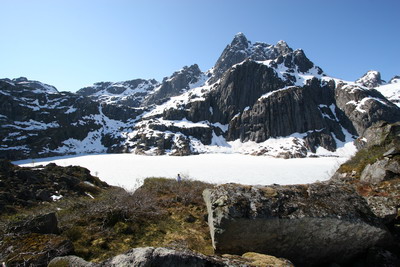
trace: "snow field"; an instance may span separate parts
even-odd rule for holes
[[[13,164],[29,167],[54,163],[61,166],[78,165],[89,169],[92,175],[98,176],[102,180],[112,185],[120,186],[128,190],[133,190],[140,186],[146,177],[163,177],[175,179],[178,173],[185,179],[194,179],[217,184],[230,183],[237,183],[250,185],[289,184],[305,184],[329,179],[340,164],[347,160],[347,157],[336,158],[332,157],[288,159],[283,159],[261,156],[254,156],[238,154],[205,154],[181,157],[167,156],[148,156],[129,154],[97,154],[94,155],[69,156],[17,161]]]

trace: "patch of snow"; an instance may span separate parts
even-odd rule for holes
[[[93,199],[95,199],[90,193],[86,192],[85,193],[86,195]]]
[[[226,124],[224,125],[218,122],[216,123],[210,124],[213,125],[215,127],[216,127],[220,128],[223,132],[227,132],[229,127],[229,124]]]
[[[267,98],[278,92],[280,92],[285,91],[296,87],[293,86],[288,86],[286,87],[272,91],[273,92],[269,92],[261,96],[259,99],[260,100],[264,98]]]
[[[395,104],[400,107],[400,79],[395,79],[389,84],[383,85],[376,88],[375,89],[377,90],[389,100],[393,102]]]
[[[59,200],[64,196],[60,195],[52,195],[51,197],[53,201],[55,201]]]
[[[3,125],[3,127],[8,127],[17,129],[22,130],[27,130],[25,131],[34,130],[38,131],[41,130],[45,130],[51,128],[55,128],[59,127],[59,125],[56,121],[49,123],[39,122],[31,119],[28,121],[14,121],[15,126],[14,124]]]
[[[95,187],[95,185],[87,181],[84,181],[84,183],[90,186]]]
[[[189,88],[191,89],[204,86],[207,80],[209,79],[207,75],[206,74],[202,73],[199,79],[196,83],[193,83],[189,84]]]
[[[381,99],[373,97],[366,97],[359,101],[355,101],[353,100],[346,103],[346,105],[350,105],[349,104],[357,106],[354,108],[361,113],[363,113],[367,112],[366,110],[362,109],[362,106],[367,103],[366,102],[371,100],[376,101],[382,104],[387,106],[388,104]]]
[[[73,113],[77,111],[77,108],[75,108],[73,106],[69,107],[69,108],[66,112],[65,110],[65,114],[68,114]]]

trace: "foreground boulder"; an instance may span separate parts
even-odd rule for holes
[[[203,194],[209,214],[208,220],[213,244],[216,253],[228,253],[240,255],[247,251],[251,251],[268,254],[289,259],[296,264],[308,266],[335,262],[340,263],[345,263],[363,253],[373,246],[391,242],[390,234],[385,227],[374,215],[370,210],[366,201],[350,186],[341,184],[317,183],[308,185],[280,186],[276,185],[266,187],[246,186],[233,184],[221,185],[211,189],[206,189]]]
[[[260,266],[260,262],[264,266],[294,267],[290,261],[284,259],[280,259],[270,256],[253,253],[246,254],[241,257],[235,257],[228,255],[225,258],[208,256],[187,250],[176,250],[160,247],[156,248],[152,247],[144,247],[142,248],[134,248],[123,254],[116,256],[101,263],[96,263],[88,262],[76,256],[70,256],[54,258],[49,264],[48,267],[68,266],[83,267],[136,266],[148,266],[167,267],[171,266],[178,267],[191,266],[195,267],[218,266],[256,266]]]

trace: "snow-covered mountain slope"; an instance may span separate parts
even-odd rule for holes
[[[8,157],[15,154],[17,158],[74,153],[97,152],[128,152],[152,155],[185,155],[216,152],[274,156],[288,158],[320,155],[333,156],[352,150],[349,144],[375,122],[383,120],[388,122],[399,121],[400,109],[375,90],[370,89],[360,82],[349,82],[330,77],[308,59],[302,49],[293,50],[283,40],[274,45],[257,42],[253,44],[241,33],[236,35],[231,43],[224,50],[213,68],[204,73],[195,65],[186,67],[160,82],[139,79],[117,83],[99,83],[83,89],[77,94],[65,94],[36,91],[9,81],[1,81],[0,95],[9,106],[3,105],[0,109],[0,119],[5,122],[0,130],[0,136],[3,140],[0,153]]]
[[[153,92],[156,87],[161,85],[155,80],[149,80],[137,79],[128,81],[112,83],[113,82],[103,82],[95,83],[94,85],[83,88],[77,91],[77,94],[84,96],[90,97],[94,101],[102,103],[111,104],[124,105],[132,107],[138,107],[142,104],[144,100],[149,94]]]
[[[389,100],[396,104],[396,105],[400,107],[400,76],[396,76],[390,80],[389,83],[385,84],[375,88],[377,90]]]
[[[46,86],[39,88],[37,82],[27,80],[21,84],[7,80],[0,80],[0,125],[0,157],[12,159],[39,157],[68,154],[102,152],[112,151],[114,145],[123,135],[124,129],[130,129],[134,124],[134,119],[141,114],[144,110],[96,103],[85,97],[66,92],[59,93],[55,88]]]
[[[96,102],[110,104],[123,105],[133,107],[142,107],[160,104],[166,102],[171,97],[179,95],[192,88],[197,87],[205,83],[208,78],[199,68],[197,64],[188,67],[184,66],[181,70],[174,72],[170,77],[165,77],[161,83],[153,79],[149,80],[137,79],[128,81],[112,83],[113,82],[103,82],[95,83],[94,85],[83,88],[77,91],[77,94],[89,97]]]

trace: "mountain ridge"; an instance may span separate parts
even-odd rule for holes
[[[396,122],[400,117],[400,109],[371,87],[371,80],[380,81],[380,74],[368,75],[355,82],[348,82],[330,77],[308,59],[303,50],[290,48],[283,40],[274,45],[258,42],[253,44],[240,32],[223,51],[213,68],[203,73],[196,64],[184,67],[162,81],[137,79],[118,83],[102,82],[80,89],[76,94],[54,91],[47,85],[40,91],[40,84],[24,79],[17,83],[7,79],[0,80],[0,97],[4,104],[0,109],[2,124],[0,137],[3,142],[0,148],[0,156],[8,158],[15,153],[15,159],[79,153],[124,152],[153,155],[186,155],[217,152],[275,156],[288,158],[321,155],[337,155],[337,151],[360,135],[376,121]]]

